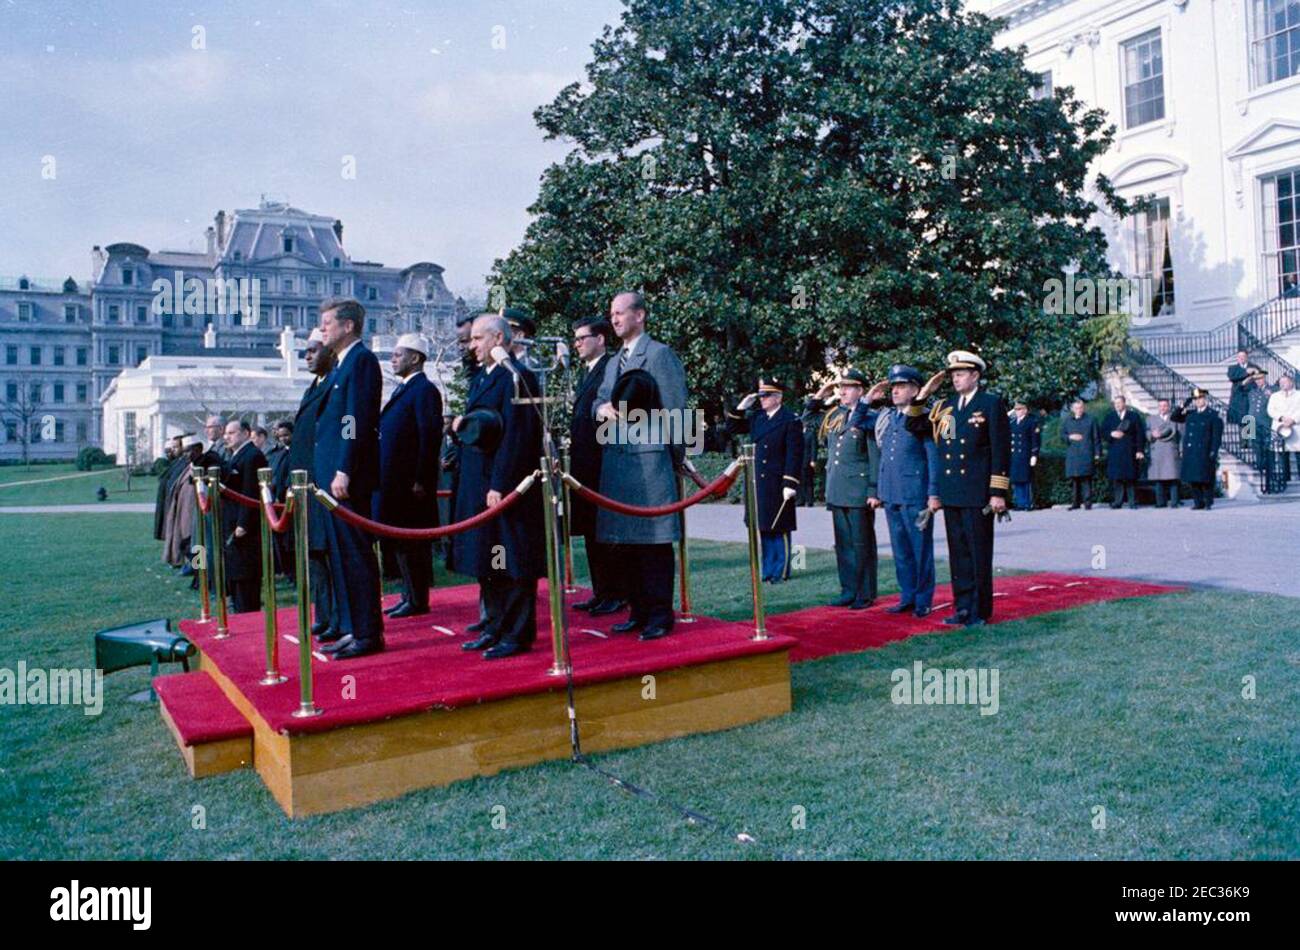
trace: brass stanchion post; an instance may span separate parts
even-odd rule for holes
[[[576,592],[572,548],[572,501],[570,489],[567,481],[562,481],[562,516],[565,577],[564,591],[567,595]],[[571,459],[569,446],[566,441],[562,451],[563,471],[566,476],[571,473]]]
[[[214,466],[207,469],[210,525],[211,556],[213,567],[213,582],[217,611],[217,624],[216,639],[229,638],[227,593],[224,563],[224,530],[222,522],[220,467]]]
[[[206,494],[205,470],[192,467],[191,472],[192,487],[196,494],[196,501],[199,507],[199,523],[200,529],[197,544],[199,559],[197,570],[197,577],[200,594],[201,615],[199,619],[200,624],[211,622],[211,610],[208,572],[207,513],[202,510]]]
[[[310,606],[310,587],[308,567],[308,473],[304,470],[293,470],[290,475],[294,504],[295,557],[299,653],[300,706],[292,715],[298,719],[320,715],[322,710],[314,705],[311,663],[312,657]]]
[[[760,572],[760,551],[757,504],[757,491],[755,465],[755,450],[752,443],[748,443],[742,449],[745,472],[745,497],[748,527],[749,552],[755,632],[754,640],[767,640],[765,626],[765,613]]]
[[[262,685],[276,685],[286,682],[287,678],[278,671],[278,639],[273,536],[268,515],[263,505],[259,520],[262,551],[262,592],[266,647],[266,671],[264,677],[258,682]],[[270,497],[270,484],[273,470],[268,467],[258,469],[257,476],[263,501]]]
[[[562,676],[567,675],[570,669],[566,638],[564,634],[564,608],[561,581],[563,567],[560,559],[558,528],[556,514],[558,495],[555,484],[555,477],[547,457],[542,457],[541,462],[544,513],[545,543],[553,654],[553,664],[547,675]]]
[[[679,546],[680,592],[678,623],[694,623],[695,619],[692,613],[690,586],[689,546],[688,544],[686,511],[684,508],[678,515],[681,538]],[[679,497],[685,497],[685,479],[679,474],[677,478]]]

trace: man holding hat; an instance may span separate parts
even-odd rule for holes
[[[736,408],[742,415],[734,418],[733,432],[749,434],[754,446],[758,526],[762,549],[762,580],[777,584],[789,578],[791,562],[791,535],[796,526],[796,502],[803,466],[803,428],[797,416],[782,404],[786,387],[781,381],[770,379],[760,379],[757,392],[747,395]]]
[[[1126,397],[1117,394],[1112,401],[1113,408],[1106,417],[1101,427],[1107,446],[1107,477],[1113,482],[1114,492],[1110,508],[1120,509],[1127,497],[1130,508],[1137,508],[1136,484],[1145,455],[1145,426],[1141,416],[1127,407]]]
[[[874,508],[880,504],[876,494],[880,462],[875,436],[876,415],[863,399],[867,379],[860,369],[850,369],[818,392],[818,398],[825,398],[833,387],[838,390],[838,404],[827,413],[820,428],[820,434],[827,447],[825,498],[831,514],[841,595],[831,605],[858,610],[870,607],[877,594],[878,555],[874,524]]]
[[[1010,475],[1012,487],[1012,508],[1027,511],[1033,508],[1032,480],[1040,449],[1040,432],[1038,416],[1030,414],[1025,399],[1016,399],[1009,422],[1011,449]]]
[[[379,522],[399,527],[426,528],[438,525],[437,489],[442,438],[442,399],[438,388],[431,383],[423,370],[430,347],[425,337],[410,332],[399,337],[391,357],[391,368],[399,382],[381,411],[379,423],[380,483],[376,508]],[[386,612],[396,618],[428,613],[429,590],[432,579],[432,549],[430,541],[383,541],[393,545],[402,580],[403,596],[400,603]]]
[[[939,495],[944,515],[956,612],[942,621],[948,625],[979,626],[991,619],[993,604],[993,552],[995,515],[1006,510],[1009,490],[1010,444],[1008,420],[1004,402],[999,395],[979,389],[979,382],[987,367],[984,360],[972,352],[959,350],[948,353],[946,368],[927,381],[909,412],[908,426],[933,438],[939,450]],[[957,393],[938,401],[927,415],[922,403],[943,384],[946,374]]]
[[[1296,477],[1300,479],[1300,424],[1300,391],[1296,388],[1294,376],[1285,372],[1280,378],[1278,390],[1270,396],[1267,408],[1268,414],[1272,421],[1272,427],[1283,443],[1281,451],[1281,477],[1284,485],[1291,478],[1292,458],[1295,462]]]
[[[874,434],[880,451],[878,495],[886,516],[900,596],[899,603],[887,609],[888,614],[912,611],[916,617],[925,617],[931,610],[935,585],[933,546],[933,516],[941,507],[939,495],[939,454],[935,442],[929,435],[911,430],[907,424],[908,412],[923,383],[920,372],[911,366],[893,365],[888,374],[891,407],[878,413]],[[924,512],[924,527],[917,526]]]
[[[1181,408],[1171,415],[1172,420],[1183,424],[1181,479],[1192,487],[1194,510],[1208,510],[1213,506],[1214,486],[1223,431],[1223,420],[1208,404],[1208,392],[1197,387]]]

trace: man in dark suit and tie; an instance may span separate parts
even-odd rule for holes
[[[467,417],[492,419],[497,430],[491,438],[463,439],[453,518],[458,522],[492,508],[538,468],[542,450],[542,427],[537,405],[515,403],[540,394],[536,376],[510,355],[511,329],[504,316],[483,314],[474,321],[471,337],[482,371],[472,385],[464,413],[453,422],[453,431],[462,432]],[[537,580],[546,571],[542,494],[536,487],[505,512],[477,527],[453,536],[451,559],[460,571],[471,572],[479,579],[481,601],[486,612],[486,623],[479,637],[461,645],[465,650],[484,650],[485,659],[503,658],[527,651],[536,638]]]
[[[1144,455],[1146,437],[1143,419],[1137,412],[1128,409],[1125,396],[1117,395],[1112,401],[1113,409],[1107,416],[1101,427],[1104,439],[1107,444],[1107,477],[1114,483],[1114,494],[1111,507],[1117,509],[1122,506],[1127,495],[1130,508],[1137,508],[1136,485]]]
[[[368,518],[372,513],[372,497],[379,483],[378,422],[382,392],[382,377],[378,359],[362,342],[366,309],[352,298],[329,298],[321,304],[321,330],[325,344],[334,354],[336,366],[324,382],[325,391],[318,404],[312,469],[315,485],[325,487],[340,504]],[[331,515],[325,520],[324,529],[336,606],[335,628],[321,635],[324,651],[341,660],[367,655],[384,649],[378,568],[369,534]]]
[[[611,358],[607,347],[613,336],[612,326],[602,317],[587,317],[576,322],[574,330],[574,350],[584,369],[575,394],[570,427],[570,473],[581,483],[594,489],[600,485],[602,449],[597,439],[597,428],[593,411],[598,391]],[[570,535],[583,537],[593,592],[592,597],[572,606],[598,616],[615,613],[626,605],[619,568],[609,547],[598,540],[596,534],[597,511],[592,504],[574,495],[570,500]]]
[[[614,633],[641,631],[640,640],[652,640],[668,635],[673,627],[674,543],[680,540],[680,520],[672,514],[649,518],[625,515],[602,508],[597,514],[597,540],[615,547],[614,555],[621,568],[631,609],[630,619],[613,627]],[[642,369],[655,380],[662,419],[679,418],[678,432],[685,435],[687,394],[684,367],[670,347],[652,339],[644,329],[648,313],[644,297],[638,292],[621,292],[610,301],[610,322],[622,346],[607,364],[595,402],[594,417],[598,425],[608,423],[608,430],[618,432],[619,408],[610,401],[621,373]],[[685,460],[685,445],[660,427],[650,425],[642,438],[606,441],[603,446],[600,492],[621,502],[641,506],[659,506],[679,500],[677,472]]]
[[[324,381],[333,368],[333,352],[324,346],[324,336],[319,328],[313,328],[304,353],[306,365],[314,377],[301,399],[294,422],[294,428],[287,455],[285,478],[294,470],[313,471],[316,411],[326,391]],[[308,509],[308,560],[309,584],[314,614],[311,634],[318,637],[336,628],[334,621],[336,610],[333,596],[326,541],[326,521],[331,517],[319,502],[309,496]],[[282,496],[287,493],[288,480],[282,487]]]
[[[413,528],[432,527],[438,525],[437,488],[443,427],[441,394],[423,371],[430,345],[420,334],[405,334],[398,339],[390,362],[399,382],[381,412],[379,424],[380,479],[377,520],[390,525]],[[388,615],[397,618],[427,613],[432,571],[431,541],[392,541],[401,575],[404,597]]]
[[[260,510],[228,501],[221,506],[223,556],[228,590],[232,598],[234,612],[240,613],[259,610],[261,606],[261,553]],[[260,498],[257,471],[267,465],[265,457],[251,440],[251,428],[245,420],[231,420],[226,426],[224,438],[229,457],[221,468],[221,485],[251,498]]]

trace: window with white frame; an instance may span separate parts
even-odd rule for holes
[[[1125,128],[1132,128],[1163,119],[1165,115],[1163,59],[1161,34],[1158,27],[1127,41],[1121,45],[1121,58],[1123,74],[1123,98],[1125,113]]]
[[[1251,43],[1251,57],[1253,84],[1257,87],[1277,82],[1300,74],[1300,0],[1249,0]]]
[[[1166,197],[1154,199],[1147,210],[1136,214],[1132,218],[1134,258],[1134,275],[1141,281],[1144,315],[1151,318],[1172,316],[1175,312],[1175,297],[1170,235],[1170,200]]]
[[[1261,178],[1262,215],[1262,243],[1266,293],[1270,296],[1278,295],[1290,297],[1300,296],[1300,166]]]

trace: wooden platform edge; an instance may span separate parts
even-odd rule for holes
[[[199,779],[248,767],[253,762],[253,744],[251,736],[242,736],[190,745],[185,742],[165,704],[160,701],[159,708],[161,717],[166,724],[180,750],[191,778]]]

